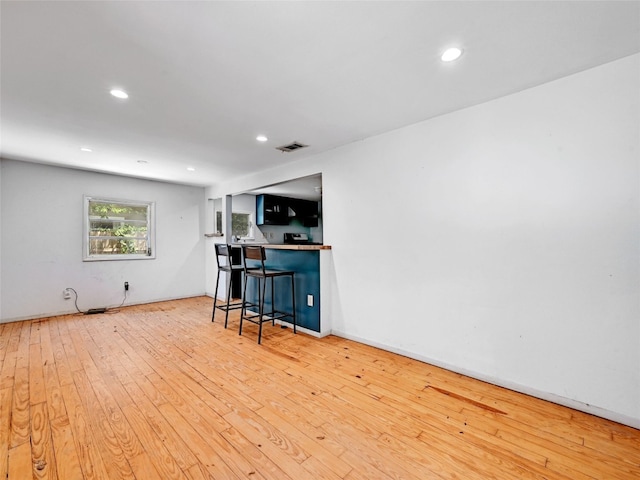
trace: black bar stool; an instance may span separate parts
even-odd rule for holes
[[[234,272],[241,272],[244,270],[242,265],[233,263],[231,246],[227,244],[216,243],[215,246],[216,259],[218,268],[217,275],[212,316],[212,322],[214,321],[216,309],[225,310],[225,328],[227,328],[229,311],[242,308],[242,301],[235,302],[231,302],[232,278]],[[227,274],[227,285],[226,303],[217,306],[218,299],[217,295],[220,278],[222,272]]]
[[[257,246],[243,245],[243,263],[245,278],[242,301],[242,307],[239,330],[239,335],[242,334],[243,319],[259,325],[258,344],[261,344],[262,328],[263,322],[271,321],[274,325],[276,319],[291,318],[293,325],[293,332],[296,333],[295,295],[294,282],[294,271],[265,269],[265,265],[266,255],[264,246]],[[275,300],[274,279],[277,277],[289,277],[291,282],[292,307],[291,312],[286,312],[275,309]],[[257,285],[258,303],[247,302],[246,293],[249,278],[253,278],[257,279]],[[264,309],[267,279],[270,279],[271,287],[271,309],[270,316],[265,319],[265,314]],[[258,313],[252,312],[247,313],[247,307],[258,308]]]

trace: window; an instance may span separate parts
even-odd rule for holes
[[[231,235],[237,237],[245,237],[250,236],[252,223],[251,222],[251,214],[247,213],[238,213],[234,212],[232,215],[232,230]],[[222,223],[222,211],[216,211],[216,231],[221,233],[223,232]]]
[[[84,261],[107,260],[140,259],[148,259],[155,258],[154,243],[154,202],[127,201],[97,198],[85,196],[84,201],[84,253],[83,257]]]

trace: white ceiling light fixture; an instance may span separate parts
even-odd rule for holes
[[[192,172],[194,172],[196,169],[193,167],[187,167],[186,170]]]
[[[265,142],[269,139],[264,135],[258,135],[256,138],[257,141],[261,142]]]
[[[87,152],[89,153],[93,151],[91,148],[86,147],[82,147],[79,149],[83,152]]]
[[[463,51],[461,48],[456,47],[452,47],[447,49],[443,52],[441,56],[441,60],[444,62],[449,62],[453,61],[457,59],[462,55]]]
[[[120,89],[112,89],[111,91],[110,89],[110,94],[115,97],[121,99],[127,99],[129,96],[126,92]]]

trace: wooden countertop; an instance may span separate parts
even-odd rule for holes
[[[324,250],[328,250],[332,249],[330,245],[292,245],[286,244],[288,245],[282,244],[264,244],[265,249],[270,249],[293,250],[301,250],[305,251]]]
[[[283,244],[270,244],[248,243],[235,243],[231,245],[234,247],[239,247],[243,245],[260,245],[267,249],[291,250],[298,251],[309,251],[330,250],[332,246],[328,245],[305,245]]]

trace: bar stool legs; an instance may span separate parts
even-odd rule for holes
[[[295,299],[295,284],[293,271],[267,270],[264,263],[266,258],[264,247],[260,246],[243,246],[243,260],[245,279],[242,302],[242,307],[240,319],[239,335],[242,335],[243,320],[258,324],[259,328],[258,335],[258,344],[261,344],[262,332],[262,324],[270,320],[273,326],[276,320],[281,320],[285,318],[291,319],[293,324],[293,332],[297,334]],[[290,277],[291,285],[292,304],[291,313],[276,309],[276,300],[275,277]],[[247,302],[247,286],[250,277],[257,279],[256,291],[257,293],[257,303]],[[268,278],[270,279],[271,287],[271,311],[269,316],[265,318],[265,302]],[[247,313],[247,307],[257,308],[258,313],[252,312]],[[254,266],[247,266],[247,260],[254,261]],[[259,262],[257,267],[255,262]]]
[[[243,267],[238,264],[233,264],[231,252],[231,246],[226,244],[215,244],[216,259],[218,267],[217,274],[212,315],[211,321],[213,322],[215,318],[215,314],[217,309],[225,311],[225,322],[224,327],[227,328],[228,322],[229,310],[239,309],[242,308],[242,301],[231,303],[231,297],[233,277],[233,272],[243,272]],[[221,274],[223,272],[227,274],[227,287],[225,303],[218,306],[218,299],[217,295]]]
[[[295,294],[295,288],[294,275],[292,274],[290,278],[291,282],[292,301],[293,323],[293,333],[295,334],[297,333],[296,326],[296,315]]]
[[[241,303],[230,303],[231,298],[232,282],[231,276],[230,272],[226,272],[227,274],[227,289],[225,301],[225,305],[217,305],[218,299],[217,294],[221,272],[225,272],[225,270],[218,270],[218,271],[215,289],[216,294],[214,294],[214,302],[211,321],[213,322],[215,318],[216,309],[225,310],[225,322],[224,327],[227,328],[228,322],[229,310],[241,308]]]
[[[253,276],[258,281],[257,290],[258,298],[256,303],[251,303],[246,300],[246,291],[248,282],[246,280],[243,291],[243,304],[240,318],[239,335],[242,335],[243,321],[246,320],[258,324],[258,344],[261,344],[263,323],[271,321],[272,325],[275,325],[275,320],[287,317],[292,318],[293,329],[293,333],[297,334],[297,328],[295,302],[295,287],[294,274],[289,275],[277,275],[282,277],[289,276],[291,284],[292,304],[292,312],[283,312],[275,309],[275,294],[274,281],[275,277],[263,277]],[[265,312],[265,302],[267,291],[266,287],[268,278],[270,278],[271,289],[271,312]],[[247,314],[247,307],[254,307],[258,309],[258,314]],[[252,276],[251,274],[247,278]]]

